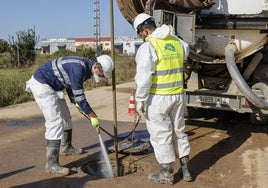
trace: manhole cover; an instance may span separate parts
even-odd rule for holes
[[[145,142],[141,140],[137,140],[125,139],[123,140],[118,142],[118,152],[121,153],[137,154],[141,154],[149,150],[151,146],[149,142]],[[110,147],[109,146],[109,150],[112,152],[115,152],[115,147],[114,145]]]

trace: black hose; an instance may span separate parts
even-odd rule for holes
[[[126,138],[130,136],[135,130],[138,125],[140,120],[140,116],[137,116],[139,117],[134,119],[137,119],[135,123],[135,125],[132,131],[127,135],[122,137],[119,137],[117,138],[121,140]],[[76,108],[78,109],[80,113],[90,121],[90,117],[85,113],[83,112],[81,108],[80,108],[78,104],[75,104]],[[99,125],[99,129],[104,132],[111,137],[114,138],[115,136],[110,133],[100,126]]]
[[[253,104],[257,107],[261,109],[267,110],[268,108],[268,103],[267,103],[262,99],[255,94],[248,85],[243,78],[238,69],[236,65],[235,59],[234,55],[237,49],[235,45],[230,43],[230,44],[227,45],[225,49],[225,57],[228,70],[237,87],[238,87],[241,93]]]

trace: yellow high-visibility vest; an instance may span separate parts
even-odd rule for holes
[[[174,36],[168,36],[167,38],[161,39],[149,37],[146,38],[146,41],[149,41],[155,48],[158,59],[158,61],[155,66],[155,72],[152,76],[152,85],[150,89],[150,94],[159,94],[166,95],[175,94],[179,94],[183,93],[183,74],[184,52],[183,47],[179,40]]]

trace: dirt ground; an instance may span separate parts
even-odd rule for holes
[[[46,141],[44,137],[44,121],[35,101],[0,109],[0,150],[0,187],[44,188],[53,187],[75,188],[88,187],[104,188],[111,187],[117,188],[134,187],[156,188],[170,186],[150,183],[147,178],[149,173],[158,171],[152,148],[141,154],[118,154],[118,164],[116,160],[116,154],[109,151],[108,155],[114,170],[118,169],[118,177],[115,172],[115,177],[109,178],[101,177],[99,166],[103,166],[100,157],[100,146],[98,136],[87,120],[77,111],[75,107],[68,103],[73,117],[73,146],[82,148],[86,151],[80,156],[60,156],[60,163],[65,166],[71,168],[72,172],[69,176],[59,177],[46,174],[44,169],[45,163],[45,153]],[[180,166],[177,160],[175,167],[175,177],[176,181],[173,187],[205,188],[223,188],[227,187],[242,188],[263,188],[268,186],[268,126],[255,126],[250,124],[247,115],[231,113],[222,113],[205,110],[200,112],[196,118],[186,121],[186,129],[191,145],[190,163],[194,181],[185,183],[177,172]],[[134,127],[134,116],[127,113],[131,90],[135,89],[134,83],[117,85],[116,92],[111,91],[111,87],[97,88],[86,93],[88,99],[100,118],[102,127],[110,133],[117,131],[119,137],[126,136]],[[144,121],[141,121],[134,133],[137,139],[148,142],[148,135]],[[106,147],[113,145],[114,139],[101,130],[101,137],[105,142]],[[113,96],[116,96],[116,109],[113,104]],[[115,117],[114,111],[118,112]]]

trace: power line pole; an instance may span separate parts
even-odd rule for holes
[[[95,44],[96,56],[99,56],[100,54],[100,47],[99,43],[100,37],[100,11],[99,0],[95,0],[94,3],[94,9],[95,15],[94,17],[95,21],[94,28],[95,26],[95,31],[94,33],[96,42]]]

